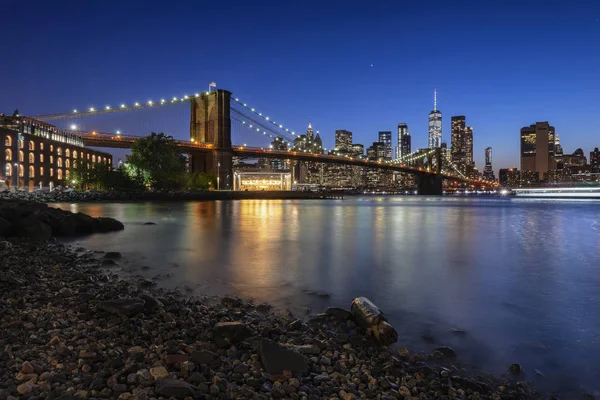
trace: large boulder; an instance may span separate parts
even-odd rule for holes
[[[108,217],[99,217],[95,219],[97,220],[98,232],[106,232],[122,230],[124,229],[124,224],[119,221],[115,219]]]
[[[226,347],[230,345],[241,341],[245,339],[249,336],[249,332],[245,324],[238,322],[219,322],[213,327],[215,341],[219,347]]]
[[[260,342],[258,352],[263,366],[267,372],[273,375],[282,375],[286,371],[303,375],[308,373],[309,367],[306,358],[302,355],[292,350],[286,348],[271,340],[264,338],[262,338]]]
[[[48,224],[41,221],[34,215],[30,214],[24,218],[13,222],[12,236],[24,237],[41,240],[48,240],[52,238],[52,228]]]
[[[12,225],[11,222],[6,219],[2,217],[0,217],[0,237],[5,237],[9,235],[10,231]]]

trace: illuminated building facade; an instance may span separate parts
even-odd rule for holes
[[[288,169],[288,164],[285,159],[270,159],[267,161],[271,169],[276,170],[281,170]],[[270,147],[271,149],[281,151],[285,151],[288,149],[287,144],[283,139],[279,137],[275,137],[275,139],[271,142]]]
[[[594,151],[590,152],[590,169],[592,173],[600,173],[600,150],[597,148],[595,148]]]
[[[364,145],[355,143],[353,144],[352,145],[352,156],[356,158],[364,158]]]
[[[291,173],[285,172],[244,171],[236,171],[234,174],[234,190],[239,191],[271,191],[292,190],[292,180]]]
[[[398,137],[398,142],[396,158],[399,159],[411,153],[411,137],[406,123],[399,123],[397,127]]]
[[[105,164],[112,168],[112,155],[84,147],[83,141],[79,136],[59,129],[52,125],[26,117],[0,117],[0,153],[2,157],[0,176],[0,180],[10,186],[32,191],[37,188],[47,188],[52,189],[57,186],[72,186],[70,179],[71,169],[77,167],[81,163],[86,166],[93,164]]]
[[[383,144],[383,160],[392,160],[392,132],[390,131],[382,131],[378,132],[379,142]]]
[[[493,148],[489,147],[485,149],[485,165],[484,169],[483,174],[484,179],[489,180],[495,180],[495,177],[492,166],[492,149]]]
[[[552,179],[551,175],[556,169],[556,162],[555,155],[556,143],[555,128],[547,122],[538,122],[528,127],[523,127],[520,132],[521,144],[521,171],[522,177],[525,175],[530,176],[530,172],[538,175],[536,181],[548,181]],[[534,179],[528,179],[529,182]]]
[[[294,180],[298,183],[321,184],[323,176],[323,163],[318,163],[310,161],[299,161],[296,168],[294,170]],[[298,135],[294,141],[293,149],[298,152],[302,152],[318,154],[323,154],[324,150],[322,146],[322,142],[318,130],[315,135],[311,124],[309,122],[306,134]]]
[[[499,169],[499,181],[502,187],[506,187],[515,188],[520,186],[521,179],[519,170],[516,168],[512,168],[508,169]]]
[[[341,153],[351,153],[352,149],[352,132],[345,130],[335,130],[335,150]]]
[[[434,109],[429,114],[429,125],[428,123],[429,131],[428,140],[429,148],[438,148],[441,146],[442,138],[442,113],[437,108],[437,93],[434,89]]]

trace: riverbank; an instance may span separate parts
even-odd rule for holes
[[[0,360],[0,399],[19,397],[54,398],[87,398],[92,397],[130,399],[169,398],[232,398],[351,399],[398,398],[540,399],[517,375],[500,379],[489,376],[467,377],[450,349],[442,348],[432,354],[415,354],[403,348],[398,351],[378,345],[364,335],[345,309],[332,309],[308,321],[274,315],[269,307],[231,298],[186,297],[179,292],[154,287],[155,283],[141,278],[125,281],[101,269],[101,265],[121,255],[93,253],[80,248],[75,250],[60,244],[15,240],[0,242],[0,257],[3,261],[0,278],[2,329]]]
[[[91,202],[132,202],[155,201],[203,201],[226,200],[279,200],[302,199],[343,199],[343,193],[327,192],[277,191],[180,191],[158,192],[129,192],[107,191],[80,191],[76,190],[66,191],[56,190],[52,192],[35,192],[31,193],[19,191],[7,191],[0,193],[0,199],[29,201],[43,203],[72,202],[76,203]]]

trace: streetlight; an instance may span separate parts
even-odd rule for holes
[[[71,124],[70,127],[71,130],[75,130],[77,129],[77,125],[75,124]]]

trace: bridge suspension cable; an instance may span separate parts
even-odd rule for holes
[[[158,101],[149,100],[145,103],[137,102],[130,104],[121,103],[120,105],[116,106],[107,105],[103,107],[93,107],[79,109],[75,109],[70,112],[64,113],[46,114],[34,116],[33,118],[44,121],[65,119],[68,118],[94,116],[106,114],[151,108],[153,108],[192,101],[192,99],[200,96],[200,92],[193,95],[185,95],[179,98],[175,97],[169,100],[163,98]]]
[[[238,98],[232,98],[232,102],[237,104],[254,115],[254,118],[258,118],[264,120],[267,124],[272,126],[274,130],[275,129],[284,132],[289,133],[293,136],[295,136],[296,132],[292,130],[291,132],[289,128],[284,128],[284,124],[279,124],[261,112],[256,111],[255,109],[250,107],[245,103],[240,102]],[[236,112],[241,112],[239,111],[232,107],[232,110],[236,110]],[[282,135],[286,135],[283,132]]]
[[[294,142],[292,138],[272,128],[258,119],[250,117],[232,108],[232,112],[230,117],[254,130],[265,135],[267,135],[272,138],[275,136],[280,138],[285,141],[290,143]]]

